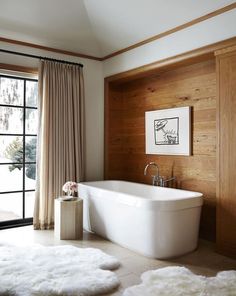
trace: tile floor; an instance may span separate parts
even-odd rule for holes
[[[160,268],[166,266],[174,265],[185,266],[197,274],[209,276],[214,276],[218,271],[225,270],[236,269],[236,260],[231,259],[218,254],[214,250],[214,244],[203,240],[200,240],[198,249],[194,252],[178,258],[170,260],[157,260],[145,257],[106,240],[93,234],[85,233],[84,234],[83,240],[74,241],[60,240],[54,237],[54,233],[50,230],[40,231],[34,231],[31,225],[26,227],[15,228],[4,230],[0,230],[0,244],[4,243],[22,245],[40,244],[45,245],[62,245],[69,244],[80,247],[91,247],[98,248],[111,255],[115,256],[120,260],[121,264],[120,268],[115,271],[121,282],[120,287],[112,293],[105,295],[114,296],[122,295],[125,288],[140,283],[140,275],[145,271]]]

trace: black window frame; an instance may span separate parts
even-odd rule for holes
[[[25,189],[25,181],[26,165],[30,164],[34,164],[36,167],[36,161],[32,162],[25,161],[25,150],[26,138],[31,136],[37,138],[37,134],[30,134],[26,133],[26,111],[30,109],[33,110],[38,110],[38,108],[36,107],[26,105],[26,85],[27,81],[32,81],[38,83],[38,79],[19,76],[11,75],[0,74],[0,78],[5,78],[21,80],[24,82],[23,93],[23,106],[18,105],[4,104],[0,103],[0,107],[19,108],[23,110],[23,134],[17,133],[0,133],[0,136],[18,136],[23,138],[23,163],[16,162],[2,163],[0,161],[0,165],[7,165],[22,164],[23,186],[22,190],[0,192],[0,196],[2,194],[18,193],[22,193],[22,201],[23,205],[22,210],[22,218],[12,220],[0,221],[0,229],[2,229],[22,226],[31,225],[33,224],[33,217],[25,218],[25,193],[30,192],[35,192],[35,189]]]

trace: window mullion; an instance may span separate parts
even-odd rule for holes
[[[26,126],[25,128],[26,122],[26,81],[24,78],[24,87],[23,92],[24,90],[23,101],[23,134],[23,219],[25,219],[25,144],[26,140],[25,136]]]

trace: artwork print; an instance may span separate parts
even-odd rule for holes
[[[155,145],[178,145],[179,143],[179,120],[178,116],[173,118],[164,118],[156,120],[154,120]]]
[[[191,132],[190,123],[191,123],[190,118],[190,107],[183,107],[179,108],[175,108],[158,110],[145,112],[146,154],[152,154],[175,155],[191,155],[191,147],[190,143],[191,139],[190,130]]]

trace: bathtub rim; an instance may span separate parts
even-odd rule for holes
[[[148,186],[152,187],[152,185],[140,183],[121,180],[103,180],[101,181],[94,181],[82,182],[78,183],[79,187],[82,185],[86,188],[89,188],[90,193],[95,190],[98,190],[98,193],[102,191],[109,194],[118,195],[114,199],[114,201],[125,204],[126,205],[149,210],[162,211],[179,211],[185,209],[198,207],[202,207],[203,203],[203,194],[199,192],[192,191],[179,189],[169,188],[165,188],[169,191],[182,191],[195,194],[195,196],[180,199],[182,198],[168,200],[164,198],[162,199],[145,199],[145,197],[136,195],[132,195],[127,193],[115,191],[114,189],[108,188],[110,189],[98,187],[91,185],[93,184],[105,182],[116,182],[129,183],[141,185]],[[154,186],[158,188],[162,188],[164,187]],[[129,197],[129,199],[126,198]]]

